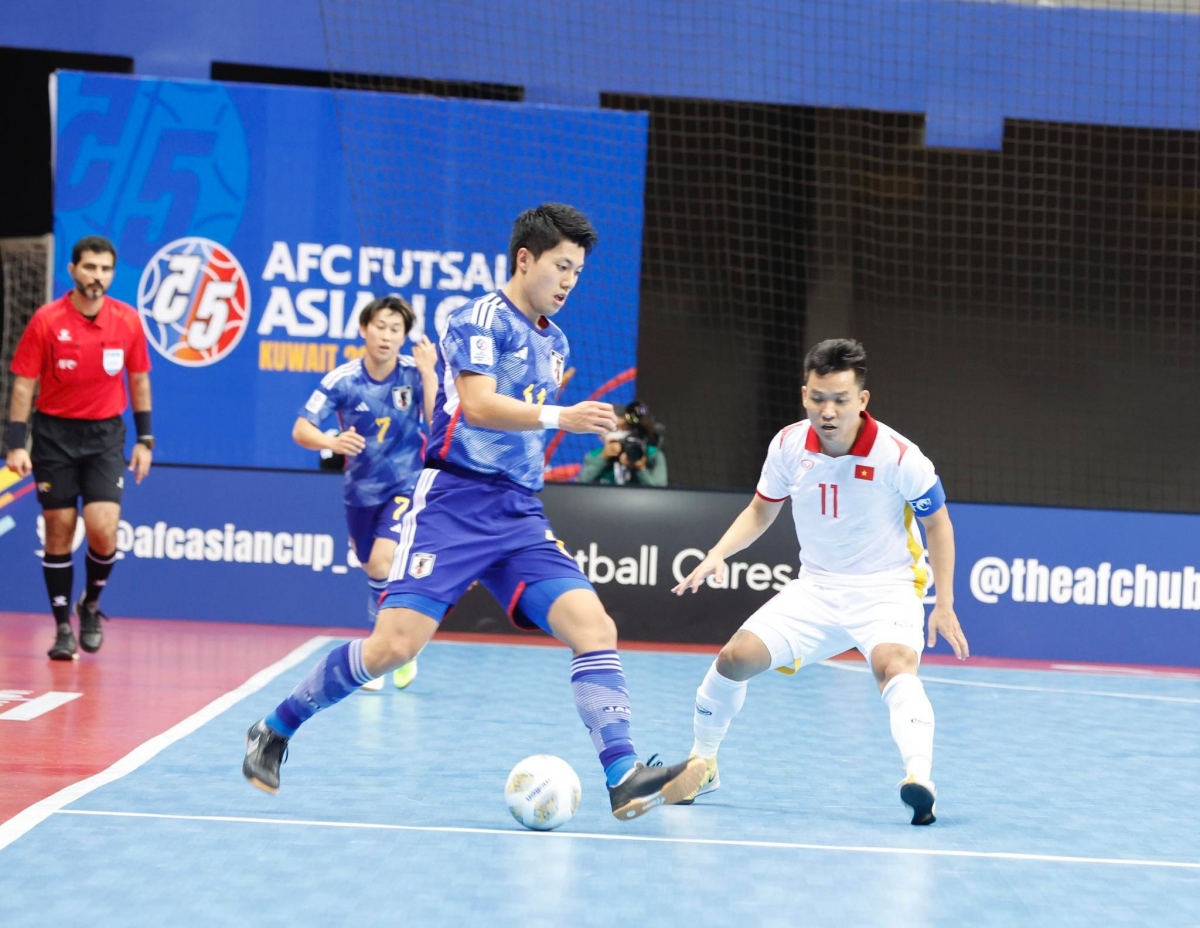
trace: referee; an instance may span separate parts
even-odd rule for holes
[[[20,339],[10,370],[15,376],[8,423],[4,432],[7,467],[23,477],[33,472],[45,520],[44,577],[58,633],[48,656],[54,660],[78,660],[76,640],[70,621],[73,579],[72,547],[77,523],[77,501],[82,497],[84,525],[87,533],[86,586],[74,609],[80,624],[79,646],[92,654],[100,649],[103,637],[98,601],[116,558],[116,539],[124,480],[126,427],[122,417],[127,401],[121,374],[127,370],[137,435],[129,467],[139,484],[150,469],[153,445],[147,341],[135,309],[105,295],[114,275],[116,251],[109,239],[90,235],[75,243],[68,271],[75,285],[69,294],[38,309]],[[26,450],[27,425],[37,384],[41,383],[32,422],[32,454]]]

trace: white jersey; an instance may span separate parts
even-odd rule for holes
[[[857,585],[897,580],[914,584],[918,596],[923,596],[928,577],[922,543],[914,514],[929,515],[940,507],[945,500],[934,466],[915,444],[864,412],[859,435],[847,455],[832,457],[822,452],[817,434],[807,420],[785,427],[772,440],[757,488],[757,494],[774,503],[791,497],[794,523],[801,550],[802,571],[816,579]]]

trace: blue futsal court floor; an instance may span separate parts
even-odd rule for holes
[[[628,824],[612,819],[595,753],[572,704],[566,649],[434,641],[422,655],[419,678],[409,690],[357,695],[314,718],[293,740],[277,798],[252,789],[240,776],[244,731],[284,696],[331,642],[320,638],[101,776],[77,790],[77,797],[7,844],[0,828],[0,925],[611,925],[1170,926],[1200,926],[1200,679],[931,666],[922,672],[937,715],[938,824],[911,827],[894,786],[903,773],[876,688],[861,664],[839,662],[756,679],[721,751],[722,789],[691,806],[664,808]],[[692,696],[711,655],[625,651],[638,752],[682,759],[691,745]],[[583,781],[583,805],[568,826],[549,835],[524,831],[506,813],[502,786],[513,763],[532,753],[558,753],[574,766]]]

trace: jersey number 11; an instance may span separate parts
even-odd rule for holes
[[[821,515],[827,515],[827,487],[830,492],[831,500],[832,517],[838,518],[838,486],[834,484],[819,483],[821,494]]]

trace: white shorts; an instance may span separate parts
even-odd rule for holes
[[[924,647],[924,608],[911,583],[892,582],[858,587],[826,585],[811,577],[802,576],[794,580],[745,621],[742,627],[762,640],[771,654],[772,668],[793,674],[801,665],[820,662],[854,647],[869,660],[874,647],[880,644],[899,644],[911,648],[919,657]]]

